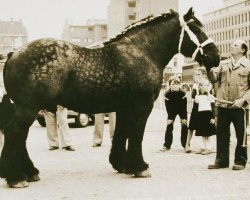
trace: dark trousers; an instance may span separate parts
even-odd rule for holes
[[[231,121],[233,124],[235,129],[237,141],[237,145],[235,151],[235,156],[234,163],[236,164],[245,166],[245,165],[247,161],[247,149],[246,147],[242,147],[243,143],[245,128],[246,118],[244,110],[240,108],[236,109],[218,107],[217,126],[217,150],[216,161],[214,161],[220,165],[228,166],[229,164],[229,157],[230,135],[230,127]]]
[[[172,144],[173,138],[173,126],[175,119],[177,115],[178,114],[175,114],[171,116],[172,117],[167,120],[173,120],[173,123],[167,125],[167,127],[165,133],[165,141],[164,146],[169,149],[170,149]],[[188,130],[187,125],[183,125],[182,123],[181,128],[181,143],[184,148],[185,148],[186,144]]]

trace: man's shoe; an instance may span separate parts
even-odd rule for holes
[[[201,152],[202,155],[206,155],[211,154],[211,150],[207,149]]]
[[[75,151],[75,149],[71,146],[67,146],[62,148],[62,149],[69,151]]]
[[[200,153],[202,152],[206,149],[199,148],[201,149],[199,149],[194,153],[198,154],[202,154]]]
[[[242,170],[246,167],[242,165],[237,165],[235,164],[232,168],[232,170]]]
[[[171,149],[164,146],[158,151],[163,152],[165,152],[170,150]]]
[[[185,149],[185,153],[191,153],[191,151],[190,147],[186,147]]]
[[[94,147],[100,147],[102,145],[98,143],[95,143],[91,146]]]
[[[227,165],[223,165],[215,164],[211,164],[213,165],[208,165],[208,169],[215,169],[226,168],[230,167]]]
[[[59,147],[54,146],[50,146],[52,147],[49,147],[50,152],[51,151],[59,149]]]

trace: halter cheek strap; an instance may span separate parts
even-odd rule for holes
[[[181,48],[183,41],[184,36],[184,32],[186,31],[190,38],[197,46],[196,50],[193,52],[192,56],[192,60],[194,60],[198,52],[200,51],[200,52],[203,56],[203,47],[210,43],[213,43],[213,40],[210,38],[209,38],[202,43],[200,45],[200,43],[197,37],[190,29],[187,24],[193,21],[192,19],[187,22],[184,21],[183,17],[179,16],[180,24],[182,28],[179,41],[178,50],[180,54],[181,52]]]

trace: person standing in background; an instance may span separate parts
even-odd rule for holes
[[[212,151],[210,143],[210,136],[211,136],[216,134],[215,121],[215,114],[214,110],[215,98],[214,96],[210,94],[211,86],[208,79],[202,79],[204,80],[200,80],[199,89],[199,94],[195,97],[195,101],[198,105],[198,109],[197,118],[199,119],[199,123],[197,123],[195,136],[201,136],[202,138],[203,147],[199,149],[196,153],[197,154],[207,155],[211,153],[212,153]]]
[[[104,122],[105,114],[106,113],[97,113],[99,114],[95,114],[95,119],[94,132],[93,143],[93,147],[100,147],[103,141]],[[112,113],[107,113],[109,117],[109,127],[110,137],[111,143],[114,135],[116,120],[116,113],[114,112],[110,112]]]
[[[230,124],[233,123],[236,133],[237,143],[235,151],[235,155],[234,164],[232,168],[234,170],[243,170],[247,162],[246,132],[246,109],[248,109],[248,104],[250,104],[250,61],[246,58],[248,47],[245,41],[237,39],[231,46],[231,53],[232,57],[225,62],[227,63],[222,63],[219,67],[211,69],[210,74],[210,80],[213,82],[218,82],[217,96],[217,100],[216,105],[218,107],[217,114],[217,150],[215,162],[214,164],[208,166],[208,169],[214,169],[225,168],[229,167],[230,131]]]
[[[171,147],[173,139],[173,132],[174,122],[177,115],[179,115],[181,123],[181,145],[185,148],[187,136],[188,129],[187,128],[187,100],[185,91],[181,90],[180,87],[180,80],[178,77],[172,76],[169,79],[169,85],[170,89],[166,91],[165,95],[164,93],[165,98],[165,102],[167,114],[168,114],[167,125],[165,133],[165,141],[163,145],[162,149],[160,149],[161,152],[165,152],[171,149]]]
[[[194,131],[196,131],[197,124],[199,123],[199,120],[197,116],[198,114],[198,103],[195,102],[195,98],[199,93],[199,86],[200,80],[206,79],[207,78],[207,74],[206,69],[205,67],[200,66],[196,68],[195,67],[193,76],[194,80],[194,83],[192,87],[192,91],[191,94],[193,102],[193,104],[191,114],[189,121],[188,132],[185,149],[186,154],[187,153],[191,153],[190,144],[193,134]]]
[[[58,105],[56,113],[50,112],[46,110],[44,110],[44,114],[47,130],[47,137],[49,145],[49,149],[50,151],[54,150],[59,149],[59,142],[60,144],[62,149],[69,151],[75,151],[71,144],[71,140],[70,131],[68,124],[67,117],[67,108],[61,107],[63,106]]]

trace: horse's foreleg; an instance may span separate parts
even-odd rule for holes
[[[27,109],[22,108],[18,107],[14,116],[10,123],[4,128],[5,140],[4,147],[2,153],[0,161],[0,177],[5,178],[7,182],[10,187],[24,187],[28,186],[27,179],[32,176],[38,174],[38,170],[34,168],[33,164],[29,158],[26,147],[26,141],[29,128],[32,124],[36,117],[36,113]]]
[[[124,173],[125,171],[124,161],[126,152],[126,142],[128,137],[126,128],[127,128],[125,123],[126,121],[127,116],[125,115],[126,113],[118,111],[117,113],[116,111],[116,120],[115,133],[112,142],[112,146],[110,156],[109,155],[109,160],[115,170],[116,170],[120,173]]]
[[[125,163],[125,167],[127,171],[133,174],[137,177],[147,177],[151,176],[151,175],[148,170],[148,164],[144,161],[142,153],[142,142],[145,128],[148,117],[152,109],[152,105],[138,105],[134,110],[130,117],[128,118],[128,122],[127,126],[129,127],[129,132],[128,147],[126,155]]]

